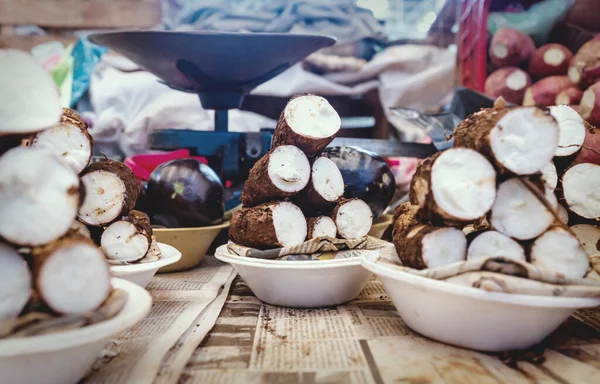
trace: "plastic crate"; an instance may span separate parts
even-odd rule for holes
[[[491,0],[458,0],[458,10],[457,21],[459,28],[457,38],[457,65],[458,83],[463,86],[483,93],[487,72],[487,21]]]

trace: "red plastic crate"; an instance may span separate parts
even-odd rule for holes
[[[491,0],[458,0],[458,16],[457,21],[459,28],[457,39],[458,50],[457,57],[457,70],[459,78],[459,83],[463,86],[483,93],[487,72],[487,19],[491,3]]]

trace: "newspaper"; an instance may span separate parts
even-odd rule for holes
[[[153,296],[153,306],[150,314],[132,329],[121,334],[111,341],[82,383],[123,384],[138,384],[170,382],[176,382],[190,356],[212,327],[227,297],[232,281],[236,274],[230,265],[222,263],[211,257],[207,257],[198,268],[186,272],[156,275],[147,288]]]
[[[356,300],[344,305],[318,309],[293,309],[262,304],[241,279],[236,279],[231,292],[213,329],[191,356],[178,382],[189,384],[275,383],[304,384],[313,383],[343,384],[350,383],[424,383],[471,383],[475,384],[498,383],[542,383],[573,384],[600,383],[600,309],[580,311],[540,345],[526,351],[498,354],[475,352],[435,342],[413,332],[403,323],[380,281],[372,279]]]

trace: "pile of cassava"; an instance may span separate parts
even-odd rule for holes
[[[493,36],[490,45],[489,53],[491,61],[497,69],[487,78],[485,85],[485,93],[492,97],[503,97],[508,101],[518,105],[544,107],[555,105],[570,105],[581,114],[586,121],[596,126],[600,124],[600,35],[587,42],[574,54],[565,46],[558,44],[545,44],[536,49],[534,42],[530,36],[518,30],[510,28],[501,28]]]
[[[142,259],[151,250],[152,232],[148,217],[143,213],[132,210],[139,193],[139,184],[133,174],[124,164],[110,160],[90,164],[93,144],[85,122],[73,110],[61,108],[58,90],[52,78],[29,54],[14,50],[0,50],[0,77],[2,101],[0,105],[0,138],[6,145],[0,151],[0,324],[16,332],[21,319],[35,311],[34,322],[46,316],[79,316],[83,319],[98,319],[98,314],[117,292],[113,290],[108,260],[131,261]],[[111,315],[117,314],[113,307]],[[95,243],[93,234],[98,234]]]
[[[272,149],[253,166],[243,189],[241,199],[243,207],[233,215],[229,231],[230,238],[235,244],[261,249],[287,247],[301,244],[307,239],[323,237],[352,239],[361,238],[367,235],[372,225],[373,213],[365,202],[357,198],[347,199],[343,198],[345,185],[341,172],[333,161],[320,154],[334,138],[341,127],[341,120],[338,114],[325,98],[314,95],[300,95],[290,99],[278,121],[272,142]]]
[[[397,208],[394,216],[393,241],[400,258],[405,265],[418,269],[431,268],[464,260],[498,256],[525,261],[562,274],[570,278],[581,278],[590,272],[590,257],[600,253],[600,229],[595,225],[600,217],[600,165],[575,161],[585,144],[586,131],[593,128],[568,106],[555,106],[545,109],[534,107],[505,107],[502,99],[498,99],[494,108],[484,109],[467,117],[454,131],[454,147],[424,160],[417,169],[410,186],[410,201]]]

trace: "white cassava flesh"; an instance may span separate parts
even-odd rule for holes
[[[339,130],[341,126],[341,120],[339,115],[326,99],[322,97],[314,95],[303,95],[290,100],[285,109],[285,119],[288,126],[296,133],[302,136],[310,138],[326,138],[335,135]]]
[[[555,154],[558,143],[559,131],[557,123],[551,117],[544,114],[537,108],[518,108],[505,114],[497,123],[490,133],[490,139],[491,149],[496,160],[503,166],[517,175],[528,175],[539,171],[551,161]]]
[[[371,228],[373,219],[373,214],[369,206],[363,201],[359,199],[351,199],[341,202],[334,210],[334,214],[333,219],[336,224],[337,230],[340,236],[346,239],[358,239],[367,235]]]
[[[550,112],[557,122],[559,127],[559,135],[558,146],[555,155],[560,157],[572,155],[580,149],[584,142],[586,134],[586,127],[583,118],[572,108],[566,105],[550,106],[549,108]]]
[[[519,243],[507,236],[495,231],[487,231],[478,235],[470,244],[467,251],[467,260],[479,259],[489,257],[502,257],[524,261],[526,260],[525,252],[523,248]]]
[[[307,234],[306,219],[300,208],[293,204],[288,202],[280,202],[272,208],[273,225],[274,227],[277,239],[284,247],[298,245],[305,241]]]
[[[562,177],[562,183],[564,198],[569,209],[581,217],[591,219],[595,219],[600,217],[600,166],[595,164],[587,163],[582,163],[569,168]]]
[[[74,220],[70,228],[70,230],[81,235],[91,239],[91,233],[89,229],[88,229],[86,225],[77,220]]]
[[[24,246],[35,246],[47,243],[61,236],[68,231],[76,216],[80,200],[79,187],[79,179],[75,173],[52,154],[44,150],[24,147],[16,147],[5,153],[0,159],[0,236],[12,243]]]
[[[17,317],[30,299],[32,286],[32,278],[27,264],[21,255],[14,249],[6,244],[0,242],[0,322]]]
[[[591,257],[591,256],[600,255],[600,228],[596,226],[589,224],[578,224],[570,227],[570,230],[574,233],[587,255]]]
[[[329,202],[334,202],[343,196],[344,190],[344,181],[341,172],[335,163],[327,157],[319,157],[313,164],[311,175],[312,179],[312,185],[317,193],[325,200]]]
[[[42,260],[35,273],[36,285],[41,296],[45,303],[56,312],[64,314],[82,314],[94,310],[100,306],[108,296],[111,290],[110,276],[110,270],[104,255],[100,248],[87,239],[87,241],[80,241],[66,242],[58,246],[47,254],[40,256]]]
[[[558,204],[557,207],[556,211],[557,215],[562,223],[566,225],[569,221],[569,214],[566,208],[560,204]]]
[[[89,225],[97,225],[111,222],[121,213],[125,196],[125,183],[116,174],[105,171],[96,171],[83,175],[81,179],[86,191],[86,196],[80,209],[79,218]]]
[[[301,150],[294,146],[281,146],[276,148],[271,154],[268,165],[268,175],[271,182],[280,190],[286,192],[298,192],[305,188],[310,178],[310,164],[306,156]]]
[[[101,239],[101,247],[107,257],[112,260],[119,261],[133,262],[142,259],[147,253],[150,247],[150,240],[147,235],[139,231],[137,227],[132,222],[120,220],[113,223],[106,228],[102,234]]]
[[[587,254],[574,234],[560,227],[553,227],[535,240],[532,245],[530,253],[530,257],[531,263],[549,270],[563,274],[565,277],[574,279],[584,277],[587,273],[590,267],[588,255]]]
[[[496,199],[491,210],[491,223],[494,229],[507,236],[520,240],[527,240],[532,239],[540,235],[549,228],[554,221],[554,217],[540,200],[517,178],[513,178],[503,182],[498,188]],[[547,188],[544,195],[552,207],[556,208],[558,202],[552,190]]]
[[[550,162],[541,170],[542,178],[544,181],[547,187],[553,190],[557,187],[558,181],[558,175],[556,167],[554,163]]]
[[[72,124],[66,123],[60,123],[37,134],[30,144],[33,148],[37,147],[47,149],[60,158],[78,174],[88,165],[92,154],[92,143],[89,135],[80,128]]]
[[[483,216],[491,207],[494,201],[496,193],[496,173],[493,167],[485,157],[477,152],[466,148],[455,148],[443,152],[434,162],[431,171],[431,188],[436,205],[449,216],[461,220],[473,220]]]
[[[449,228],[441,228],[425,235],[422,240],[422,244],[421,257],[428,268],[433,268],[464,260],[467,248],[467,241],[465,236],[461,230],[447,227]]]
[[[58,123],[62,114],[62,110],[58,88],[52,77],[35,59],[31,54],[13,49],[0,49],[0,95],[0,134],[24,134],[36,132],[50,127]]]
[[[310,238],[327,237],[336,238],[337,229],[334,221],[330,217],[326,216],[320,216],[310,220],[309,218],[309,234]]]

